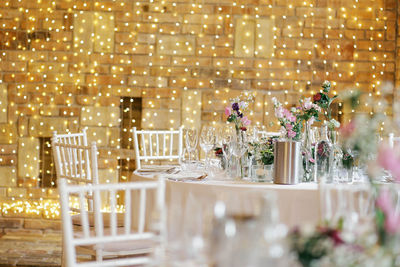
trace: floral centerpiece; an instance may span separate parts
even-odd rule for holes
[[[261,142],[253,142],[249,144],[252,149],[248,151],[249,157],[254,157],[256,162],[263,165],[269,165],[273,164],[274,158],[274,141],[278,138],[276,135],[275,137],[261,138]]]
[[[322,92],[319,92],[313,96],[313,103],[319,106],[324,111],[323,113],[328,127],[330,131],[334,131],[335,129],[340,127],[340,123],[332,117],[332,110],[331,105],[333,101],[339,96],[335,95],[332,97],[328,96],[331,88],[331,84],[329,81],[325,81],[322,85]]]
[[[286,139],[300,140],[301,136],[302,125],[302,121],[298,116],[298,115],[300,111],[299,109],[294,107],[289,110],[283,107],[283,105],[274,97],[272,100],[274,104],[276,118],[278,119],[281,126],[281,129],[285,134]]]
[[[244,131],[248,130],[245,128],[251,124],[251,122],[248,117],[244,113],[248,111],[249,111],[249,104],[253,102],[254,102],[254,95],[250,94],[245,93],[245,94],[238,97],[230,100],[230,104],[229,106],[225,108],[225,114],[227,117],[227,122],[232,123],[234,123],[237,133],[239,133],[239,130]]]
[[[300,106],[291,108],[290,111],[282,106],[282,105],[275,97],[273,99],[275,110],[275,115],[278,119],[282,127],[282,131],[285,132],[286,138],[296,140],[296,141],[301,139],[301,132],[304,126],[305,127],[302,151],[303,161],[303,168],[304,172],[303,179],[305,181],[311,181],[312,179],[313,169],[315,162],[313,150],[313,145],[311,140],[310,129],[311,125],[317,120],[321,110],[320,106],[312,102],[310,98],[304,98],[304,97],[299,100]]]
[[[236,136],[236,147],[243,151],[247,145],[245,136],[244,132],[248,129],[246,128],[252,123],[246,114],[244,113],[249,112],[249,107],[250,103],[254,102],[254,97],[252,94],[245,92],[245,93],[240,95],[240,96],[230,100],[230,105],[225,108],[225,114],[227,117],[227,122],[235,124]],[[243,178],[244,176],[244,161],[243,157],[238,159],[238,168],[240,173],[240,177]]]

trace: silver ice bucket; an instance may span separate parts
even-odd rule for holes
[[[274,183],[279,184],[297,184],[300,180],[300,175],[302,166],[301,163],[301,142],[297,141],[276,141],[274,147],[274,170],[273,175]]]

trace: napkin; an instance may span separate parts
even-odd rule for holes
[[[161,172],[169,172],[174,170],[179,167],[178,166],[164,165],[155,165],[151,166],[143,166],[141,169],[137,170],[137,172],[142,173]]]
[[[200,180],[204,179],[207,175],[206,173],[202,172],[180,172],[178,173],[165,175],[166,178],[170,180],[177,181],[191,181]]]

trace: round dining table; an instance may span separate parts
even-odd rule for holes
[[[217,201],[222,201],[238,214],[246,214],[253,209],[254,201],[253,196],[273,195],[278,213],[280,222],[291,228],[296,226],[309,225],[314,225],[320,221],[320,196],[317,183],[303,183],[292,185],[287,185],[268,183],[253,182],[245,180],[221,179],[215,178],[195,179],[176,179],[170,178],[166,175],[166,206],[168,210],[169,224],[179,225],[195,219],[193,218],[207,215],[210,216]],[[156,174],[148,173],[141,173],[134,171],[131,177],[131,181],[136,181],[155,180]]]

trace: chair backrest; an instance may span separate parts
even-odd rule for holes
[[[368,184],[333,184],[321,183],[319,187],[320,195],[320,209],[322,218],[322,221],[326,221],[330,222],[334,225],[341,219],[348,223],[348,226],[353,226],[359,222],[371,217],[374,211],[374,203],[373,192]]]
[[[65,179],[61,179],[59,188],[60,194],[61,208],[63,227],[64,246],[66,249],[66,258],[69,267],[76,266],[111,266],[144,265],[152,262],[151,255],[117,258],[107,260],[102,257],[96,257],[96,260],[86,262],[77,262],[76,247],[93,245],[97,255],[102,255],[102,251],[105,245],[114,245],[119,243],[117,242],[151,240],[163,246],[165,241],[166,222],[165,203],[165,182],[161,177],[158,181],[146,182],[136,182],[109,184],[85,185],[69,185]],[[148,191],[156,191],[154,195],[156,198],[156,206],[158,213],[158,222],[153,230],[148,230],[145,228],[146,218],[146,194],[152,194]],[[76,233],[72,223],[70,198],[77,195],[79,199],[79,206],[83,232]],[[104,222],[99,203],[101,203],[104,196],[109,197],[110,209],[110,232],[104,231]],[[92,194],[94,197],[95,207],[94,211],[95,231],[90,231],[89,220],[85,195]],[[117,231],[117,197],[124,195],[124,201],[125,211],[122,231]],[[139,194],[139,206],[138,229],[132,230],[132,194]]]
[[[395,138],[394,133],[389,133],[389,135],[388,142],[390,147],[393,148],[394,148],[395,144],[396,143],[400,143],[400,137],[396,137]]]
[[[262,138],[271,137],[278,136],[278,137],[282,134],[279,132],[273,132],[263,131],[259,131],[257,132],[258,136],[258,137]]]
[[[183,127],[181,127],[177,130],[137,130],[135,126],[133,129],[133,135],[134,145],[136,160],[136,169],[141,169],[141,160],[171,160],[176,159],[180,161],[182,152],[183,144]]]
[[[53,132],[53,136],[52,140],[59,143],[64,144],[81,145],[86,146],[88,145],[86,129],[85,127],[80,133],[75,133],[59,134],[58,135],[56,131]]]
[[[70,183],[77,184],[88,183],[99,184],[98,175],[97,150],[95,141],[89,146],[80,144],[60,143],[58,138],[53,137],[52,142],[52,148],[55,161],[56,171],[58,180],[62,178],[67,179]]]

